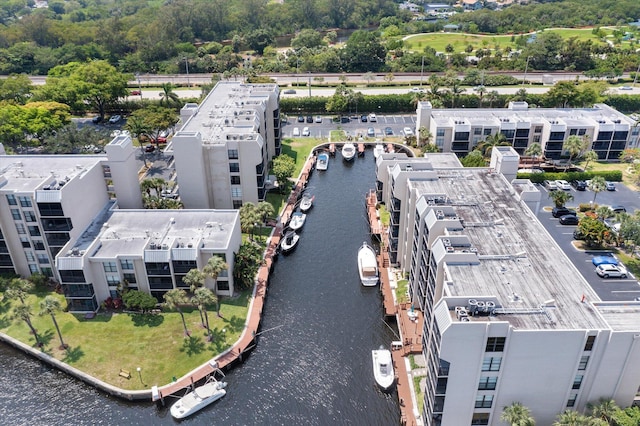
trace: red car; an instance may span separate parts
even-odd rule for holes
[[[134,96],[135,95],[141,95],[141,91],[139,90],[132,90],[130,93],[130,95]]]

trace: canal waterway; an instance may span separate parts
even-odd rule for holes
[[[371,241],[364,206],[364,195],[375,186],[375,170],[373,156],[369,149],[364,158],[357,158],[351,163],[344,163],[339,154],[331,159],[328,171],[314,171],[306,192],[315,195],[315,205],[309,213],[297,249],[287,256],[280,256],[273,269],[258,344],[246,361],[227,374],[227,396],[201,412],[181,423],[191,425],[334,425],[398,425],[400,413],[395,392],[383,393],[376,387],[372,371],[371,350],[396,339],[392,330],[383,320],[383,309],[378,287],[368,288],[360,286],[356,261],[357,251],[363,241]],[[152,403],[128,403],[107,396],[6,346],[0,346],[0,423],[18,425],[116,424],[121,425],[175,424],[167,409]]]

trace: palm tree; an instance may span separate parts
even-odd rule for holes
[[[194,293],[199,288],[203,287],[206,279],[206,275],[198,269],[194,268],[190,270],[186,274],[182,279],[182,283],[189,285],[191,293]],[[201,323],[203,327],[205,326],[204,319],[201,310],[200,315]]]
[[[427,99],[427,93],[423,92],[416,92],[412,93],[411,103],[414,108],[417,108],[418,104],[423,101]]]
[[[19,299],[22,304],[25,305],[25,298],[27,297],[28,293],[32,291],[34,287],[33,283],[27,280],[20,278],[15,278],[10,281],[5,294],[11,299]]]
[[[480,85],[474,88],[474,90],[478,93],[479,99],[479,109],[480,107],[481,109],[484,96],[487,91],[486,87],[484,85]]]
[[[539,165],[539,161],[540,157],[542,154],[542,149],[540,143],[535,142],[537,143],[532,143],[525,151],[525,155],[532,156],[530,157],[535,157]]]
[[[160,94],[160,105],[165,105],[168,107],[172,105],[172,104],[176,104],[179,100],[179,96],[174,92],[175,86],[171,83],[164,83],[161,85],[162,91]]]
[[[489,108],[492,108],[494,102],[498,101],[500,99],[499,94],[500,93],[496,90],[492,90],[488,92],[486,96],[486,99],[489,103]]]
[[[585,171],[588,169],[589,165],[590,162],[594,162],[598,160],[599,158],[598,154],[594,151],[590,150],[586,152],[584,156],[584,160],[586,161],[584,169]]]
[[[465,92],[465,88],[462,88],[462,84],[461,81],[456,78],[452,78],[450,81],[450,85],[449,90],[452,100],[452,102],[451,107],[454,108],[457,100],[461,94]]]
[[[430,87],[427,96],[430,101],[440,101],[442,97],[441,87],[442,83],[441,78],[435,74],[433,74],[428,78],[428,83]]]
[[[607,422],[607,424],[612,424],[615,413],[620,409],[612,399],[600,398],[597,404],[588,403],[587,407],[591,412],[592,417],[598,418],[603,420]]]
[[[207,340],[210,342],[212,341],[212,337],[211,330],[209,324],[208,314],[206,309],[208,305],[214,304],[218,305],[218,300],[214,293],[209,289],[205,287],[200,287],[195,290],[194,295],[192,299],[196,304],[202,316],[203,313],[206,322],[204,325],[207,330],[208,336]]]
[[[255,223],[259,220],[259,216],[257,212],[255,204],[250,202],[246,202],[239,208],[241,230],[243,233],[247,233],[252,232]]]
[[[429,129],[424,126],[421,126],[418,130],[418,146],[422,146],[425,145],[430,144],[432,139],[432,135],[429,130]]]
[[[598,426],[602,425],[605,426],[608,424],[599,419],[595,419],[581,414],[575,411],[571,410],[567,410],[557,416],[557,420],[553,424],[553,426]]]
[[[180,314],[184,329],[184,333],[186,337],[190,336],[190,333],[187,327],[184,315],[180,307],[180,305],[188,304],[189,300],[185,291],[181,289],[173,289],[166,292],[163,296],[165,302],[165,306],[170,309],[174,309]]]
[[[566,203],[566,202],[570,201],[574,199],[573,195],[563,190],[555,190],[548,193],[548,197],[553,200],[556,207],[563,207]]]
[[[229,268],[227,264],[222,257],[218,256],[212,256],[207,262],[207,263],[203,269],[203,273],[214,281],[214,289],[216,289],[217,280],[219,273]],[[217,314],[220,318],[220,303],[217,303]]]
[[[596,176],[591,179],[591,181],[589,185],[589,189],[594,192],[594,196],[591,204],[595,204],[595,201],[597,196],[599,192],[601,192],[606,189],[606,180],[601,176]]]
[[[519,402],[513,402],[512,404],[503,408],[503,411],[500,417],[501,421],[508,423],[513,426],[531,426],[535,425],[535,421],[531,415],[530,409]]]
[[[62,306],[59,300],[53,296],[49,295],[45,297],[45,299],[41,301],[40,306],[41,311],[39,313],[40,316],[49,315],[51,316],[53,322],[60,340],[60,349],[67,349],[68,345],[65,344],[58,324],[56,318],[55,313],[62,310]]]
[[[126,129],[131,133],[132,137],[139,139],[140,136],[148,133],[148,129],[142,118],[138,116],[132,115],[127,120],[127,122],[124,127]],[[140,142],[140,146],[145,167],[147,166],[146,154],[144,145]]]
[[[37,332],[32,323],[31,318],[33,314],[31,306],[22,304],[17,306],[14,310],[14,318],[22,320],[26,322],[31,331],[34,336],[38,347],[42,347],[43,345],[39,338]]]
[[[489,158],[491,155],[492,148],[496,146],[508,146],[510,145],[503,133],[497,133],[493,134],[487,136],[485,140],[479,143],[476,148],[480,150],[483,154],[485,158]]]
[[[576,135],[571,135],[566,140],[563,145],[563,149],[569,153],[569,161],[565,171],[569,169],[571,166],[573,159],[577,157],[585,148],[585,144],[584,139]]]

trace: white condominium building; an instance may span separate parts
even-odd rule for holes
[[[507,108],[449,109],[433,109],[429,102],[419,102],[417,109],[416,134],[421,127],[428,129],[432,137],[432,141],[444,152],[452,152],[463,157],[489,136],[501,133],[509,143],[521,156],[532,143],[540,143],[544,157],[551,159],[559,159],[563,153],[563,144],[570,136],[575,135],[584,138],[590,149],[597,153],[600,160],[618,160],[620,154],[626,147],[638,147],[640,131],[633,119],[604,104],[597,104],[590,108],[530,108],[526,102],[511,102]]]
[[[275,84],[246,84],[238,82],[218,82],[214,88],[200,104],[187,104],[181,111],[182,126],[174,136],[168,149],[174,156],[180,197],[186,208],[219,208],[224,209],[239,208],[245,202],[257,203],[265,199],[268,183],[269,161],[281,151],[281,138],[279,100],[279,87]]]
[[[227,263],[228,269],[221,272],[215,283],[208,277],[206,285],[218,295],[234,295],[233,266],[234,256],[241,244],[239,212],[235,210],[115,210],[109,203],[78,238],[71,241],[61,250],[56,259],[56,267],[59,274],[61,286],[71,310],[77,312],[96,312],[102,302],[109,297],[116,298],[120,287],[125,283],[129,289],[144,291],[162,301],[164,293],[175,288],[190,289],[182,280],[191,269],[203,269],[210,257],[219,256]]]
[[[502,409],[516,401],[530,408],[538,424],[552,424],[557,414],[567,409],[584,410],[588,402],[596,402],[600,398],[614,399],[622,407],[632,403],[640,384],[640,302],[602,302],[593,290],[531,211],[540,207],[540,192],[528,181],[510,181],[493,168],[464,168],[452,165],[451,154],[428,154],[426,159],[409,159],[387,155],[377,160],[378,193],[388,206],[394,206],[391,223],[396,222],[396,263],[408,274],[412,303],[423,311],[425,320],[422,341],[427,371],[422,418],[427,425],[499,425]],[[494,148],[494,155],[508,157],[491,162],[511,170],[513,163],[510,158],[517,155],[510,147]]]

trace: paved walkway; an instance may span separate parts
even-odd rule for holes
[[[152,388],[152,399],[156,401],[178,393],[214,373],[216,369],[225,370],[230,368],[234,363],[243,361],[243,356],[256,345],[256,337],[259,333],[261,318],[268,286],[269,276],[282,234],[283,230],[296,207],[300,196],[307,184],[315,163],[316,157],[312,155],[306,163],[277,222],[268,241],[264,256],[264,261],[258,271],[244,329],[240,337],[231,348],[173,382],[164,386]]]

